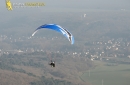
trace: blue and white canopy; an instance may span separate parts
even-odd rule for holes
[[[65,29],[62,27],[56,24],[45,24],[43,25],[42,25],[36,29],[32,35],[33,36],[34,36],[36,32],[40,29],[44,29],[43,28],[54,30],[64,35],[71,43],[72,44],[74,44],[74,38],[72,34],[66,29]]]

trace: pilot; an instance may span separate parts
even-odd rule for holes
[[[48,65],[51,65],[51,67],[55,67],[55,62],[51,60],[51,63]]]

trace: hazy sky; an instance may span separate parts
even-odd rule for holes
[[[124,9],[128,10],[126,9],[130,9],[130,0],[11,0],[12,3],[18,3],[33,2],[42,2],[46,5],[42,8],[45,9],[49,10],[53,9],[57,9],[57,10],[61,9],[65,10],[70,9],[78,9],[82,10],[82,9],[86,10],[97,9],[105,10],[103,9],[108,10],[113,10],[117,9],[116,10]],[[4,9],[4,10],[6,9],[5,6],[5,0],[2,0],[0,4],[0,8],[1,7],[0,9]]]
[[[17,29],[18,26],[22,26],[27,27],[29,22],[33,22],[33,21],[30,20],[35,20],[35,22],[33,23],[32,24],[36,26],[40,24],[36,23],[34,23],[40,21],[42,25],[44,20],[44,22],[46,22],[43,17],[48,17],[48,15],[50,20],[51,19],[49,15],[51,11],[52,12],[71,12],[75,11],[78,12],[83,10],[84,13],[84,11],[93,10],[119,10],[123,9],[130,10],[130,0],[10,0],[12,4],[13,3],[17,3],[36,2],[42,2],[46,5],[45,6],[37,8],[13,8],[13,11],[8,11],[6,7],[5,0],[1,0],[0,5],[0,21],[1,25],[0,29],[15,28]],[[1,34],[2,32],[2,30],[0,30]],[[24,29],[26,29],[25,27]],[[53,13],[52,14],[53,16]]]
[[[2,0],[0,4],[0,18],[1,20],[0,21],[1,23],[4,27],[4,24],[8,23],[12,22],[11,23],[11,24],[13,23],[13,19],[17,19],[17,17],[22,19],[22,17],[30,16],[34,16],[36,13],[43,14],[43,16],[46,12],[50,11],[48,12],[60,12],[58,11],[63,12],[61,11],[66,12],[71,12],[75,11],[78,12],[82,10],[84,11],[89,10],[119,10],[123,9],[130,10],[130,0],[10,0],[12,4],[13,3],[22,3],[31,2],[29,3],[34,2],[42,2],[46,5],[45,6],[37,8],[13,8],[13,11],[8,11],[6,8],[5,0]],[[2,28],[2,27],[0,28],[1,30]],[[4,23],[3,25],[2,23]]]

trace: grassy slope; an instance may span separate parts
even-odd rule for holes
[[[79,77],[82,73],[82,72],[86,72],[84,71],[88,70],[89,66],[86,64],[91,61],[87,60],[86,62],[85,60],[81,58],[79,59],[78,57],[73,58],[69,56],[70,57],[63,57],[63,59],[59,60],[61,61],[56,60],[56,66],[55,68],[51,68],[48,64],[48,61],[42,60],[38,61],[40,60],[37,60],[36,56],[34,57],[33,58],[33,59],[35,63],[39,61],[40,62],[45,66],[43,67],[36,67],[38,68],[30,66],[16,65],[12,65],[16,68],[25,70],[27,73],[31,73],[37,76],[38,77],[44,76],[48,78],[54,77],[52,78],[57,79],[66,80],[77,84],[79,83],[81,85],[81,84],[86,85],[87,83],[82,81]],[[26,60],[26,56],[24,60],[24,58],[20,59],[23,60],[21,61]],[[31,60],[31,57],[30,58]]]
[[[16,72],[14,72],[6,70],[1,70],[0,68],[0,85],[31,85],[29,83],[35,80],[36,80],[38,79],[31,76],[28,76],[27,74]]]
[[[86,80],[92,84],[93,85],[103,85],[101,84],[106,85],[129,85],[130,73],[130,69],[129,65],[125,65],[111,66],[107,66],[103,65],[106,63],[99,63],[101,64],[94,69],[91,69],[90,72],[88,71],[84,73],[81,77],[85,82]]]

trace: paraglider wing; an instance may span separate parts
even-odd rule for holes
[[[74,38],[72,34],[66,29],[65,29],[58,25],[54,24],[45,24],[41,26],[36,29],[32,35],[33,36],[34,36],[36,32],[40,29],[44,29],[43,28],[54,30],[64,35],[71,43],[72,44],[74,44]]]

